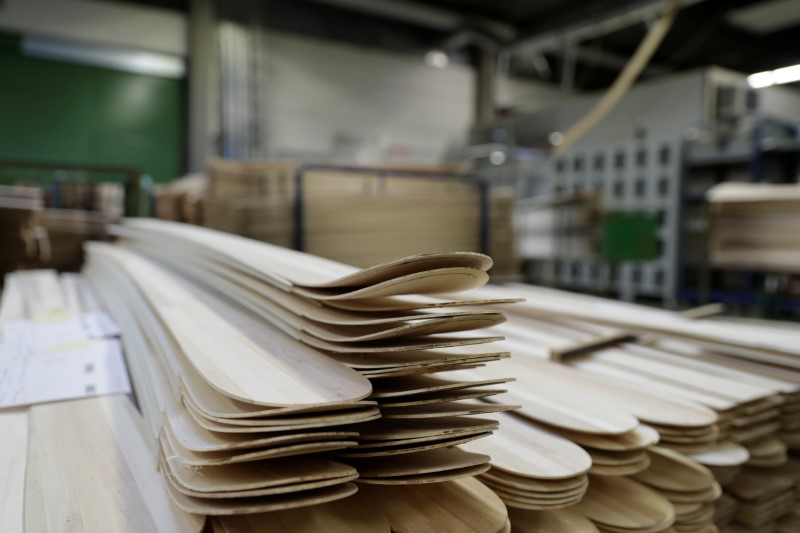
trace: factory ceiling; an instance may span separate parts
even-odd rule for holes
[[[270,28],[423,56],[430,50],[443,49],[455,61],[472,62],[477,48],[495,47],[506,51],[511,74],[580,90],[598,90],[609,86],[644,36],[649,25],[670,1],[647,0],[225,0],[217,0],[219,16],[245,22],[259,19]],[[764,71],[800,63],[800,0],[682,0],[682,7],[673,27],[642,76],[647,78],[698,67],[716,65],[747,73]],[[186,11],[190,3],[186,0],[135,0],[139,3]]]

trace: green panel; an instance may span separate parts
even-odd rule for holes
[[[0,83],[0,158],[138,167],[158,181],[170,180],[180,175],[184,142],[183,119],[184,81],[168,79],[32,58],[21,55],[17,47],[11,46],[9,37],[5,36],[0,47],[0,70],[3,74]]]
[[[655,259],[659,256],[658,235],[658,221],[655,215],[646,213],[626,212],[609,212],[604,215],[601,225],[601,247],[603,259],[610,262],[631,261],[643,261]]]

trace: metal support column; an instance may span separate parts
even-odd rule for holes
[[[213,0],[192,0],[190,5],[188,30],[189,46],[189,76],[189,108],[188,112],[189,130],[189,172],[203,171],[207,159],[216,153],[214,142],[214,133],[216,126],[217,107],[215,98],[216,94],[216,42],[214,4]]]
[[[495,119],[497,53],[495,50],[489,50],[482,47],[477,47],[477,59],[475,97],[475,123]]]

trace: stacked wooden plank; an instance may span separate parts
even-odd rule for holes
[[[725,489],[738,500],[733,529],[753,531],[764,527],[769,528],[774,527],[776,521],[791,510],[795,503],[795,480],[790,476],[777,472],[773,469],[766,470],[754,468],[747,468]]]
[[[768,338],[764,338],[763,325],[743,323],[739,321],[699,320],[671,311],[552,289],[518,284],[511,284],[503,288],[493,288],[483,294],[515,293],[526,297],[526,301],[513,309],[515,314],[538,318],[554,317],[570,319],[617,328],[628,333],[647,333],[670,338],[678,338],[694,344],[732,353],[738,358],[771,365],[800,369],[800,347],[797,333],[783,328],[770,328]]]
[[[509,508],[538,511],[562,509],[576,504],[583,498],[588,486],[587,473],[593,462],[588,454],[578,446],[550,431],[530,423],[524,419],[510,414],[499,413],[491,417],[500,422],[500,427],[491,438],[462,445],[465,449],[490,455],[492,459],[491,469],[480,476],[481,480],[503,499]]]
[[[128,399],[119,395],[35,406],[27,413],[20,413],[29,429],[27,436],[27,457],[14,466],[25,471],[24,506],[24,531],[55,531],[68,526],[81,531],[107,531],[114,527],[131,531],[176,532],[200,532],[205,517],[190,515],[172,504],[154,466],[141,429],[142,419]],[[8,423],[5,415],[0,415],[0,423]]]
[[[617,348],[602,349],[575,359],[571,364],[633,384],[642,384],[675,396],[694,400],[717,411],[719,418],[715,426],[708,428],[700,428],[687,439],[687,433],[680,437],[665,427],[661,429],[662,443],[687,453],[702,453],[725,441],[755,446],[774,435],[778,428],[779,405],[782,401],[779,390],[773,387],[743,383],[734,377],[707,374],[713,368],[689,361],[669,351],[632,344],[624,344]]]
[[[715,480],[713,473],[693,459],[671,449],[662,447],[652,447],[649,451],[651,462],[649,469],[632,476],[638,481],[657,491],[671,502],[675,510],[674,530],[679,531],[698,531],[710,527],[713,521],[715,509],[714,503],[721,495],[722,488]]]
[[[675,522],[675,508],[669,501],[657,492],[638,482],[626,477],[593,476],[590,482],[590,488],[585,498],[576,506],[577,510],[592,520],[601,532],[655,532],[668,530]]]
[[[156,218],[181,222],[198,225],[202,225],[204,214],[204,199],[208,186],[208,177],[202,174],[192,174],[166,184],[156,186],[154,190],[155,214]]]
[[[200,532],[204,519],[185,514],[171,504],[145,442],[141,417],[126,397],[100,397],[0,410],[0,469],[3,479],[0,495],[0,532],[58,531],[68,527],[83,531],[129,530],[163,532]],[[73,357],[67,346],[86,345],[88,341],[77,341],[64,324],[70,318],[99,311],[98,302],[79,275],[36,270],[8,274],[0,303],[0,352],[4,358],[20,358],[20,343],[19,326],[28,323],[50,325],[48,343],[62,343],[57,357]],[[79,370],[89,378],[105,371],[101,364]],[[17,384],[13,375],[3,375],[3,386],[13,389]],[[25,378],[30,379],[40,366],[27,364]],[[53,387],[52,376],[39,376],[43,381],[38,387]],[[64,379],[64,368],[55,379]],[[57,363],[57,358],[47,358],[50,364]],[[34,357],[46,357],[37,352]]]
[[[86,240],[106,240],[106,224],[113,219],[101,212],[65,209],[45,209],[43,192],[40,188],[13,186],[0,186],[0,239],[6,252],[0,260],[0,272],[10,272],[18,268],[51,268],[74,271],[79,270],[83,258],[82,245]]]
[[[37,268],[52,268],[63,271],[78,271],[83,263],[83,246],[86,241],[101,241],[108,240],[107,224],[113,220],[101,212],[61,209],[44,209],[39,216],[39,224],[46,236],[46,249],[39,254],[38,260],[34,263]]]
[[[313,170],[304,174],[302,190],[304,251],[358,266],[377,264],[399,256],[450,250],[478,251],[480,247],[480,196],[476,185],[465,180],[434,177],[443,169],[420,167],[421,177],[403,177],[392,175],[393,167],[387,167],[376,174],[369,174],[330,170]],[[286,247],[293,247],[295,235],[294,207],[296,198],[294,175],[297,165],[277,162],[239,162],[216,160],[209,163],[209,188],[205,201],[207,226]],[[488,217],[492,255],[496,257],[493,274],[515,274],[517,270],[512,219],[513,195],[498,190],[491,194]],[[432,177],[423,176],[430,169]]]
[[[711,473],[690,459],[680,456],[702,473],[704,484],[698,481],[693,490],[683,487],[673,472],[664,473],[662,457],[654,468],[652,447],[660,437],[651,425],[689,430],[693,427],[704,427],[715,422],[716,416],[712,411],[698,404],[607,381],[594,375],[550,362],[530,354],[521,338],[504,341],[515,357],[484,368],[456,372],[460,379],[492,378],[496,371],[516,375],[518,380],[508,384],[508,399],[523,406],[513,415],[495,415],[517,420],[516,425],[503,421],[491,439],[463,445],[466,449],[487,452],[492,458],[492,469],[481,477],[504,501],[509,508],[532,513],[523,523],[540,524],[539,513],[574,505],[577,513],[587,516],[602,530],[660,531],[673,524],[685,531],[700,531],[711,523],[714,511],[709,504],[720,493]],[[576,499],[563,498],[563,492],[578,480],[589,472],[588,491]],[[647,513],[614,514],[612,508],[650,509]],[[645,480],[668,487],[650,488],[632,476],[649,473]],[[672,501],[682,500],[693,505],[680,507],[681,515]],[[571,483],[556,483],[559,474]],[[539,493],[530,495],[534,480]],[[678,454],[667,450],[661,454]]]
[[[517,202],[515,209],[515,221],[520,256],[526,259],[551,260],[588,259],[596,258],[599,254],[600,235],[597,230],[599,226],[601,209],[601,197],[594,193],[576,192],[537,196]]]
[[[686,454],[724,487],[735,487],[740,474],[769,480],[782,473],[797,433],[792,416],[797,410],[798,377],[796,353],[800,352],[800,335],[787,325],[713,317],[694,319],[686,315],[586,296],[515,285],[512,293],[527,297],[527,301],[508,308],[508,322],[496,328],[515,344],[513,364],[518,364],[522,353],[530,357],[558,359],[584,374],[621,388],[637,390],[678,403],[701,405],[717,414],[713,424],[686,425],[687,419],[678,427],[666,419],[660,420],[639,408],[628,407],[638,417],[660,433],[660,446]],[[693,495],[700,499],[688,505],[674,499],[676,514],[675,528],[691,530],[710,518],[733,527],[775,527],[781,514],[787,512],[790,504],[785,486],[777,493],[782,503],[768,508],[761,495],[727,494],[709,506],[719,493],[719,486]],[[502,298],[513,289],[492,287],[478,290],[480,297]],[[593,391],[591,397],[596,402],[603,398]],[[586,391],[575,379],[572,387]],[[674,406],[669,409],[675,415],[681,411]],[[519,401],[523,406],[521,413],[526,414],[526,402]]]
[[[38,223],[38,216],[43,207],[43,197],[40,189],[31,187],[0,186],[0,247],[4,250],[0,260],[0,275],[13,271],[30,263],[37,255],[39,251],[38,240],[42,233],[37,229]]]
[[[491,260],[479,254],[439,254],[415,257],[361,271],[318,258],[202,228],[150,220],[130,220],[116,231],[127,239],[127,246],[92,245],[87,275],[121,325],[130,359],[137,391],[152,432],[170,494],[182,509],[196,513],[219,515],[252,513],[331,501],[356,492],[352,481],[380,485],[418,485],[474,476],[488,469],[489,456],[453,447],[491,434],[498,422],[469,416],[506,410],[515,407],[469,401],[504,391],[491,387],[508,381],[508,377],[478,382],[442,380],[430,375],[443,369],[471,367],[508,356],[504,352],[483,347],[498,337],[471,334],[470,330],[500,323],[504,317],[495,311],[459,311],[406,294],[465,290],[485,283]],[[433,306],[427,314],[416,309]]]
[[[800,238],[796,229],[800,222],[800,186],[793,184],[738,183],[728,182],[713,187],[706,194],[711,207],[713,229],[710,245],[712,263],[719,266],[796,272],[800,263]]]
[[[34,406],[29,410],[0,411],[0,468],[4,472],[0,503],[0,531],[61,531],[66,523],[88,532],[129,531],[187,532],[203,530],[204,513],[188,513],[168,494],[184,475],[194,484],[206,487],[221,482],[246,485],[254,479],[284,497],[272,500],[273,512],[231,516],[217,516],[209,521],[207,530],[224,532],[275,531],[349,531],[376,532],[433,530],[439,528],[455,531],[491,532],[510,531],[502,501],[473,477],[436,484],[436,490],[425,486],[365,487],[354,497],[309,506],[295,512],[297,485],[280,486],[281,474],[298,478],[307,487],[341,484],[336,475],[346,470],[352,478],[354,469],[321,456],[291,454],[310,453],[318,441],[335,448],[355,433],[348,426],[311,428],[303,434],[277,430],[259,438],[259,433],[217,433],[194,426],[185,406],[174,412],[175,402],[168,393],[171,371],[158,366],[163,361],[153,359],[159,342],[164,342],[163,327],[157,341],[148,335],[159,326],[139,324],[148,317],[137,315],[137,302],[126,300],[130,310],[121,312],[131,371],[137,376],[137,398],[144,411],[171,417],[175,424],[164,423],[161,434],[153,434],[126,398],[112,397]],[[30,271],[13,275],[13,283],[7,283],[0,307],[0,336],[6,324],[25,319],[51,320],[66,313],[97,310],[100,306],[79,275],[67,274],[58,277],[48,271]],[[227,477],[203,477],[221,469],[196,462],[224,462],[220,450],[228,450],[238,461]],[[94,280],[106,291],[104,301],[121,301],[127,291],[106,282],[94,263]],[[156,460],[157,443],[179,447],[164,458],[169,464]],[[316,367],[334,387],[341,385],[341,376]],[[253,456],[271,447],[276,460],[256,460]],[[203,393],[194,382],[183,390]],[[206,448],[191,450],[180,448],[182,443]],[[311,495],[322,496],[310,490],[303,494],[307,504]],[[242,403],[230,402],[215,407],[228,408]],[[149,371],[160,384],[147,381]],[[259,502],[249,499],[247,503],[255,508]],[[200,398],[207,402],[211,395]]]

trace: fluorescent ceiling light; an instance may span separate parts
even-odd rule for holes
[[[22,45],[23,52],[29,56],[74,63],[108,68],[123,71],[168,78],[180,78],[184,76],[186,71],[185,63],[182,58],[166,54],[107,45],[86,43],[56,39],[30,36],[25,36]]]
[[[786,67],[779,69],[773,71],[774,79],[776,84],[781,84],[792,83],[800,80],[800,65],[793,65],[795,66]]]
[[[774,70],[757,73],[748,76],[747,81],[750,87],[757,89],[767,87],[778,84],[785,84],[800,81],[800,65],[795,65]]]

